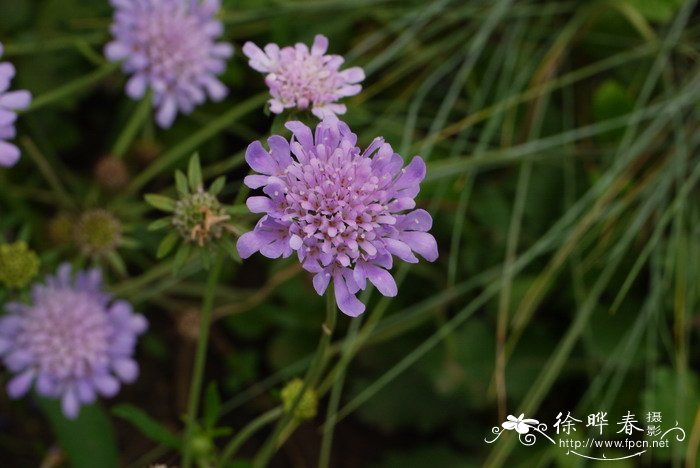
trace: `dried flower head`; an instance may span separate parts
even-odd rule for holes
[[[108,190],[116,191],[125,187],[128,183],[130,179],[128,168],[122,160],[113,156],[105,156],[99,160],[95,166],[94,173],[96,181],[100,184],[100,186]]]
[[[21,110],[27,108],[31,101],[31,95],[27,90],[15,91],[8,91],[12,80],[15,74],[15,68],[11,63],[5,62],[0,62],[0,166],[10,167],[15,165],[19,159],[20,153],[19,149],[8,141],[16,136],[15,122],[17,118],[16,110]],[[0,57],[2,57],[4,49],[0,42]]]
[[[168,213],[168,217],[159,219],[150,225],[149,230],[171,229],[163,239],[158,249],[157,255],[160,259],[171,252],[176,245],[180,243],[175,258],[175,270],[179,269],[189,255],[192,246],[199,247],[206,267],[210,264],[212,247],[221,247],[231,254],[236,250],[227,234],[234,231],[227,208],[216,198],[225,185],[225,177],[219,177],[206,190],[203,186],[199,156],[194,154],[189,163],[187,176],[180,171],[176,171],[175,178],[178,195],[177,201],[163,195],[149,194],[145,196],[146,201],[154,207]]]
[[[315,389],[307,388],[298,403],[293,414],[295,418],[302,419],[311,419],[315,417],[317,413],[318,399]],[[287,383],[280,393],[284,409],[287,413],[291,412],[305,383],[301,379],[296,378]]]
[[[397,295],[397,286],[389,271],[393,265],[392,255],[410,263],[419,262],[413,251],[432,262],[438,258],[437,242],[429,232],[433,218],[424,210],[415,208],[415,199],[426,170],[425,162],[417,156],[403,169],[403,158],[380,138],[376,138],[363,153],[357,145],[357,138],[345,123],[334,118],[319,122],[315,134],[302,122],[289,122],[285,125],[294,134],[291,140],[275,135],[268,139],[270,151],[264,149],[258,140],[247,148],[246,160],[253,170],[261,174],[246,177],[244,183],[254,189],[262,188],[264,195],[249,197],[246,204],[252,213],[265,213],[253,230],[240,237],[237,246],[240,256],[245,259],[258,251],[268,258],[289,257],[295,250],[305,270],[315,273],[313,284],[319,294],[323,294],[332,278],[337,303],[341,311],[352,316],[360,315],[366,307],[354,295],[365,286],[369,279],[385,297]]]
[[[143,316],[134,313],[128,301],[114,300],[103,290],[100,270],[79,271],[73,279],[70,264],[60,265],[56,275],[47,277],[44,284],[35,285],[32,289],[30,304],[10,303],[5,306],[9,314],[0,318],[0,356],[13,376],[6,389],[11,398],[20,398],[34,385],[40,395],[61,400],[63,413],[70,419],[77,417],[81,405],[92,403],[98,394],[109,398],[118,393],[121,384],[134,382],[138,375],[138,366],[133,357],[137,337],[147,329],[147,323]]]
[[[126,92],[133,99],[142,99],[151,88],[154,106],[158,109],[156,119],[160,126],[166,128],[171,126],[178,111],[187,114],[206,100],[207,94],[213,101],[221,101],[227,94],[227,89],[216,77],[225,71],[226,60],[233,55],[233,47],[227,43],[216,42],[223,32],[223,25],[214,18],[220,6],[219,0],[110,0],[116,10],[111,30],[115,39],[106,46],[105,55],[110,61],[123,61],[122,71],[132,75],[126,86]]]
[[[84,212],[79,217],[73,229],[73,240],[82,253],[95,257],[106,255],[116,250],[122,239],[122,226],[119,220],[111,213],[103,209],[93,209]]]
[[[7,288],[14,288],[18,289],[26,287],[38,273],[40,262],[38,256],[34,251],[29,249],[26,243],[21,241],[10,244],[4,244],[0,245],[0,283],[4,284]]]
[[[243,52],[249,59],[250,67],[266,75],[265,81],[273,98],[269,102],[271,112],[279,114],[286,108],[296,108],[302,110],[311,109],[314,115],[321,119],[346,112],[346,106],[335,102],[344,97],[358,94],[363,87],[359,84],[365,77],[364,72],[359,66],[340,71],[340,67],[344,61],[343,57],[336,55],[326,55],[328,48],[328,39],[322,35],[317,35],[311,48],[302,43],[282,48],[275,44],[267,44],[263,50],[250,41],[243,46]]]

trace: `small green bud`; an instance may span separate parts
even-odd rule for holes
[[[85,212],[79,217],[73,232],[74,236],[74,240],[79,249],[85,254],[92,256],[99,256],[115,251],[121,240],[122,226],[118,219],[113,216],[110,212],[102,209],[94,209]]]
[[[58,213],[48,221],[47,231],[50,242],[54,245],[61,246],[70,243],[73,237],[72,235],[75,222],[74,217],[66,213]]]
[[[40,262],[38,256],[34,251],[29,249],[26,243],[21,241],[10,244],[4,244],[0,245],[0,280],[6,287],[19,289],[26,287],[37,274],[39,269]]]
[[[210,454],[214,446],[210,438],[205,435],[201,434],[192,438],[191,443],[192,452],[194,453],[195,457],[200,458],[205,457]]]
[[[294,412],[294,417],[301,419],[310,419],[315,417],[317,413],[318,399],[315,389],[307,388],[300,400]],[[304,383],[301,379],[297,378],[287,383],[281,392],[281,396],[284,408],[287,413],[291,412],[296,399],[301,391]]]
[[[188,242],[195,242],[201,246],[213,239],[219,239],[226,231],[226,222],[230,218],[226,212],[224,207],[213,194],[200,189],[193,193],[185,195],[177,201],[172,221],[173,225],[181,236]]]

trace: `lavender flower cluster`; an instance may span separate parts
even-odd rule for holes
[[[431,262],[438,258],[437,242],[430,233],[432,218],[424,209],[417,209],[415,200],[426,173],[426,163],[417,155],[404,168],[404,160],[379,136],[363,150],[348,125],[337,118],[348,110],[339,100],[360,93],[365,74],[359,66],[341,70],[344,58],[328,54],[328,38],[317,34],[311,47],[301,43],[286,48],[270,43],[262,49],[249,41],[242,47],[252,69],[264,74],[270,92],[269,109],[278,115],[288,109],[308,110],[321,120],[314,130],[299,121],[286,122],[291,138],[275,135],[267,138],[268,150],[258,140],[249,146],[244,157],[256,174],[245,177],[245,185],[261,192],[247,199],[250,212],[264,214],[252,231],[242,234],[236,246],[241,257],[248,258],[257,251],[268,258],[288,257],[295,253],[303,268],[313,274],[313,287],[322,296],[332,281],[339,310],[353,317],[365,312],[365,305],[355,296],[371,282],[384,296],[396,296],[398,287],[390,272],[395,257],[409,263],[419,262],[416,253]],[[13,375],[6,388],[10,397],[19,398],[34,388],[39,395],[60,399],[65,416],[76,418],[82,405],[92,403],[98,396],[113,397],[122,384],[135,381],[139,367],[133,357],[138,336],[145,332],[148,322],[125,301],[115,300],[104,291],[100,270],[75,271],[66,263],[56,273],[31,288],[30,301],[5,303],[6,315],[0,318],[0,358]],[[129,75],[125,93],[132,99],[150,98],[156,110],[155,120],[163,128],[171,127],[178,113],[188,114],[208,99],[221,102],[229,93],[218,77],[226,70],[226,61],[234,54],[232,45],[219,41],[224,27],[216,18],[220,0],[110,0],[115,10],[112,28],[113,40],[104,48],[108,60],[121,63],[122,70]],[[7,141],[15,136],[16,111],[27,107],[32,99],[28,91],[7,91],[16,70],[10,63],[0,63],[0,166],[12,166],[19,158],[19,149]],[[209,229],[212,221],[205,216],[202,229]],[[200,173],[191,169],[192,180]]]
[[[13,91],[9,91],[10,84],[15,74],[15,68],[10,62],[0,62],[0,166],[9,167],[14,166],[20,158],[20,150],[13,144],[8,141],[16,136],[15,122],[17,118],[17,111],[27,108],[31,101],[31,95],[27,90]],[[0,57],[2,57],[4,50],[3,46],[0,42]]]
[[[7,390],[11,398],[18,398],[27,393],[33,385],[41,396],[61,399],[63,413],[69,418],[77,417],[81,405],[94,402],[98,394],[107,397],[115,396],[122,382],[131,383],[138,377],[138,366],[133,356],[137,336],[146,331],[147,323],[143,316],[134,313],[130,303],[123,301],[115,301],[103,290],[100,270],[78,272],[73,279],[71,265],[63,264],[55,276],[48,276],[44,283],[32,287],[30,304],[12,302],[4,305],[9,314],[0,318],[0,356],[9,370],[17,375],[8,383]]]
[[[419,262],[414,252],[433,262],[438,256],[437,245],[433,236],[427,232],[433,223],[430,215],[423,209],[413,210],[420,183],[425,176],[426,166],[421,157],[416,157],[404,169],[402,158],[381,138],[376,138],[363,152],[357,145],[357,138],[346,124],[336,119],[326,119],[317,126],[315,134],[302,122],[289,122],[285,125],[294,134],[290,141],[276,135],[268,138],[269,152],[258,141],[247,147],[246,160],[252,169],[261,174],[246,177],[245,183],[253,189],[263,188],[264,195],[247,198],[247,205],[253,213],[265,213],[253,230],[240,238],[237,245],[241,257],[246,258],[258,251],[269,258],[288,257],[295,251],[305,270],[315,273],[313,284],[319,295],[323,294],[332,279],[339,309],[352,317],[360,314],[366,309],[354,294],[365,288],[368,279],[384,296],[396,296],[398,287],[390,273],[394,256],[411,263]]]

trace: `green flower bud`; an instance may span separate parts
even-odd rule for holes
[[[307,388],[300,400],[294,412],[294,417],[301,419],[310,419],[315,417],[317,413],[318,399],[315,389]],[[304,384],[302,379],[297,378],[287,383],[281,392],[281,397],[285,411],[288,413],[292,411],[292,408]]]
[[[84,254],[92,256],[99,256],[107,254],[115,250],[121,241],[122,226],[118,219],[106,210],[100,209],[94,209],[85,212],[79,217],[73,232],[75,242],[78,247]]]
[[[0,280],[6,287],[19,289],[26,287],[37,274],[39,269],[40,262],[38,256],[34,251],[30,250],[25,242],[20,241],[10,244],[4,244],[0,245]]]
[[[59,246],[70,243],[73,237],[72,235],[75,221],[74,217],[66,213],[58,213],[48,222],[47,231],[50,242],[54,245]]]

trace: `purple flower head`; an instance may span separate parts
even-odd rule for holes
[[[265,80],[273,97],[269,102],[271,112],[279,114],[286,108],[311,109],[314,115],[321,119],[346,113],[346,105],[335,103],[341,98],[358,94],[363,87],[359,84],[365,77],[364,72],[359,66],[342,71],[338,70],[345,60],[339,55],[325,55],[328,48],[328,39],[322,35],[317,35],[310,51],[306,44],[300,43],[282,48],[275,44],[269,44],[264,47],[264,51],[250,41],[243,46],[243,52],[249,59],[250,66],[257,71],[267,74]]]
[[[16,110],[21,110],[27,108],[31,101],[31,95],[27,90],[15,91],[8,91],[12,80],[15,74],[15,69],[13,65],[7,62],[0,62],[0,166],[9,167],[14,166],[19,159],[20,153],[19,149],[15,145],[6,141],[16,136],[15,122],[17,118]],[[0,42],[0,58],[3,54],[3,47]]]
[[[257,140],[247,148],[246,161],[259,174],[246,177],[245,184],[254,189],[262,188],[264,195],[249,197],[246,204],[252,213],[265,213],[253,230],[240,237],[236,248],[243,259],[258,251],[268,258],[289,257],[295,250],[305,270],[315,273],[313,284],[319,295],[323,294],[329,283],[333,279],[336,301],[341,311],[352,316],[360,315],[366,307],[355,296],[358,291],[365,288],[368,280],[385,296],[396,296],[397,286],[389,271],[392,267],[393,255],[409,263],[419,262],[414,252],[432,262],[439,256],[436,241],[428,232],[432,224],[431,216],[424,210],[415,208],[415,198],[426,171],[425,162],[417,156],[403,169],[403,158],[380,138],[376,138],[363,153],[357,145],[357,138],[345,123],[333,118],[319,122],[314,135],[302,122],[287,122],[286,127],[294,134],[290,141],[277,135],[268,138],[269,152]]]
[[[10,371],[15,375],[8,384],[7,389],[10,398],[19,398],[28,392],[33,384],[40,395],[61,399],[64,414],[71,419],[77,417],[81,404],[92,404],[98,394],[107,397],[115,396],[122,382],[131,383],[138,377],[138,366],[133,357],[137,337],[147,329],[145,317],[134,313],[130,304],[124,301],[112,301],[111,296],[103,291],[100,270],[80,271],[72,278],[70,265],[62,264],[55,276],[49,276],[43,285],[35,285],[32,290],[31,304],[9,303],[5,306],[9,314],[0,318],[0,356]]]
[[[215,42],[222,35],[223,25],[213,17],[219,9],[219,0],[109,0],[116,10],[111,28],[114,40],[105,47],[105,56],[112,61],[124,61],[122,67],[124,72],[132,75],[126,86],[126,92],[133,100],[145,97],[148,88],[152,89],[154,106],[158,109],[156,119],[159,125],[165,129],[171,126],[178,111],[187,114],[205,101],[207,94],[213,101],[221,101],[227,94],[227,88],[215,77],[224,72],[227,59],[234,55],[231,44]]]

